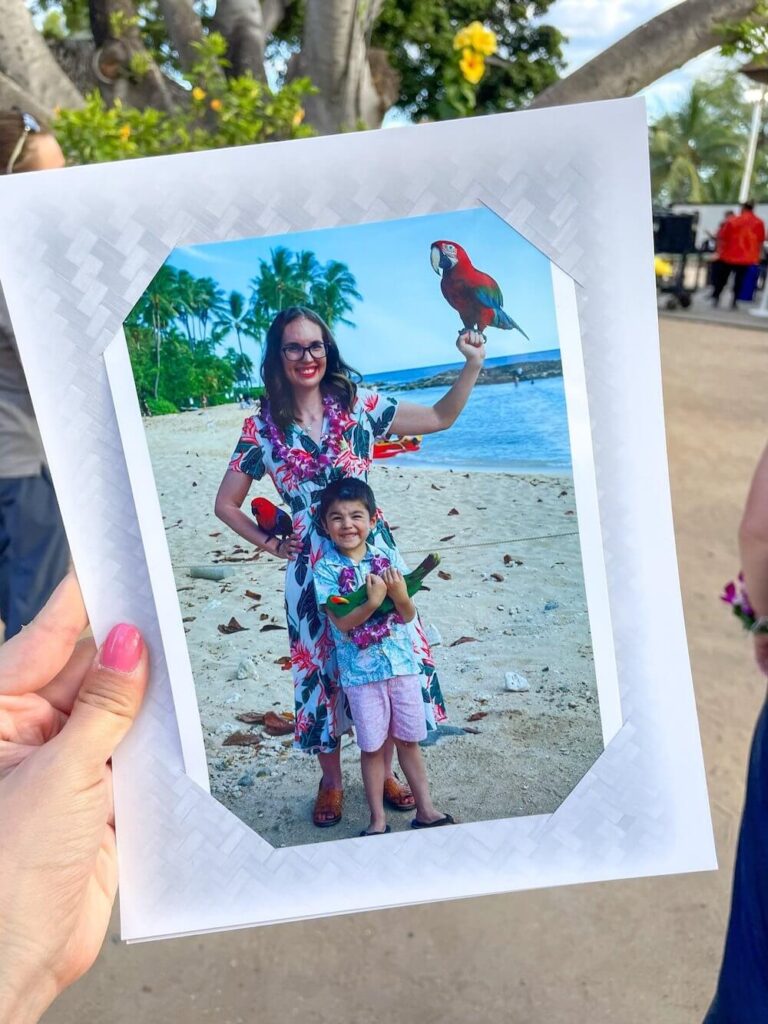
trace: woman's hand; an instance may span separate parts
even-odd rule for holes
[[[92,965],[102,944],[116,892],[117,872],[109,759],[139,711],[148,676],[148,657],[140,633],[131,625],[116,625],[98,653],[92,639],[79,640],[87,621],[77,582],[70,574],[32,624],[0,648],[0,934],[0,1018],[19,1024],[36,1021],[55,997]]]
[[[485,339],[482,333],[469,329],[462,331],[457,340],[456,345],[459,351],[469,364],[473,366],[481,367],[484,361],[486,352],[485,345]]]
[[[294,532],[290,537],[281,539],[269,549],[278,557],[283,558],[289,561],[294,561],[301,549],[303,542],[300,536]]]

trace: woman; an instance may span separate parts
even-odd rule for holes
[[[18,356],[4,299],[0,289],[0,619],[4,623],[6,640],[13,636],[36,615],[67,570],[69,559],[67,543],[23,371]],[[64,156],[55,138],[30,115],[17,111],[0,111],[0,175],[64,167]]]
[[[768,1020],[768,703],[764,703],[754,733],[748,771],[746,796],[740,830],[733,883],[732,903],[722,963],[715,997],[704,1024],[753,1024]],[[757,467],[743,515],[739,533],[740,551],[746,589],[757,619],[754,626],[754,654],[760,672],[768,676],[768,446]]]
[[[317,494],[333,479],[350,476],[367,479],[374,441],[392,432],[403,435],[435,433],[451,426],[465,405],[483,364],[484,336],[471,331],[461,333],[456,344],[467,362],[451,388],[433,407],[425,407],[357,387],[328,327],[313,311],[303,307],[293,307],[278,314],[268,331],[262,369],[266,392],[260,413],[245,420],[243,433],[217,493],[215,508],[217,516],[250,543],[290,562],[286,573],[285,596],[295,693],[296,721],[294,748],[317,755],[323,772],[313,813],[313,824],[326,828],[341,821],[343,795],[339,740],[351,724],[337,678],[335,656],[325,617],[316,607],[311,566],[318,553],[319,536],[314,516]],[[284,540],[272,539],[240,509],[253,481],[260,479],[268,472],[293,518],[294,536]],[[430,729],[446,717],[427,639],[420,630],[419,649],[427,722]],[[390,748],[385,796],[390,805],[402,810],[414,808],[413,794],[392,775]],[[374,534],[395,546],[385,520],[380,515]]]

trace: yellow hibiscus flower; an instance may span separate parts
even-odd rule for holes
[[[205,99],[206,94],[204,90],[198,86],[195,86],[192,91],[192,95],[193,99],[199,102]]]
[[[478,84],[485,72],[485,61],[483,56],[470,48],[464,48],[459,65],[461,72],[465,79],[473,85]]]
[[[494,32],[486,28],[480,21],[475,21],[470,24],[458,30],[454,37],[453,44],[455,50],[463,50],[469,48],[482,55],[489,56],[495,53],[497,49],[497,38]]]
[[[470,38],[471,40],[470,44],[473,49],[484,56],[489,56],[495,53],[497,49],[497,39],[495,33],[484,26],[479,22],[475,20],[469,27]]]
[[[130,125],[125,124],[120,127],[118,131],[118,135],[123,142],[127,141],[131,134],[131,129]]]

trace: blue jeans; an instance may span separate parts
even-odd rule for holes
[[[9,639],[34,618],[68,570],[69,550],[54,490],[47,469],[37,476],[14,478],[0,478],[0,619],[5,625],[5,638]]]
[[[745,803],[740,830],[734,874],[731,909],[722,964],[714,999],[703,1024],[759,1024],[768,1020],[768,702],[758,718],[750,756]]]

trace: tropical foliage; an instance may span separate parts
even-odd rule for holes
[[[651,174],[654,200],[661,205],[677,202],[713,202],[732,203],[737,200],[746,154],[753,106],[745,99],[744,88],[737,74],[713,81],[701,80],[694,82],[685,101],[677,110],[663,114],[650,125]],[[753,187],[755,198],[768,191],[768,159],[764,133],[758,150]]]
[[[166,263],[160,270],[126,321],[126,332],[136,386],[144,410],[155,414],[232,400],[236,394],[256,395],[254,364],[260,360],[265,333],[277,312],[293,305],[305,305],[315,310],[331,327],[339,323],[355,326],[349,316],[356,301],[362,300],[355,277],[344,262],[332,260],[322,265],[312,251],[294,252],[285,247],[275,247],[268,260],[260,259],[258,273],[249,281],[250,293],[247,297],[235,290],[227,294],[211,276],[200,277]]]

